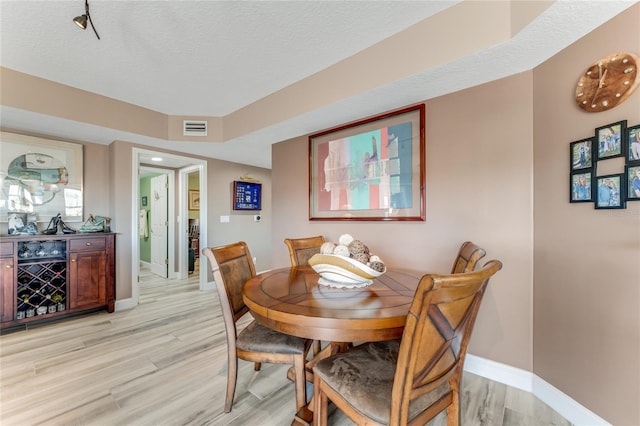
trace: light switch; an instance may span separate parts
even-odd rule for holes
[[[223,223],[229,223],[230,221],[230,217],[228,216],[220,216],[220,222]]]

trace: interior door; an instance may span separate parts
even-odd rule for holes
[[[168,278],[168,221],[167,217],[168,201],[167,197],[168,191],[168,182],[167,175],[162,175],[151,178],[150,227],[151,249],[150,257],[151,259],[151,272],[164,278]]]

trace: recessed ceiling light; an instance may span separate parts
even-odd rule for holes
[[[152,157],[151,160],[156,162],[160,162],[164,160],[160,157]]]

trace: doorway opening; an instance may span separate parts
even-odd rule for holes
[[[169,201],[170,195],[174,193],[174,174],[172,170],[141,166],[139,170],[139,187],[140,201],[138,222],[139,236],[139,262],[140,266],[148,268],[151,273],[163,278],[169,278],[170,265],[169,248]]]
[[[132,207],[132,232],[136,235],[140,234],[140,221],[142,200],[139,176],[150,169],[158,173],[158,169],[167,176],[167,241],[166,245],[167,279],[183,279],[188,276],[189,232],[188,212],[189,202],[189,174],[197,173],[199,218],[206,218],[207,161],[145,149],[133,148],[132,174],[134,178]],[[132,238],[131,248],[132,260],[132,298],[126,305],[137,306],[139,299],[139,282],[141,259],[141,238]],[[206,246],[207,235],[206,220],[200,220],[198,242],[200,247]],[[198,268],[197,273],[200,290],[208,289],[206,268]],[[154,167],[151,159],[155,157],[163,158],[162,167]],[[147,197],[147,207],[150,208],[151,198],[155,196],[151,193]]]
[[[189,275],[193,274],[199,266],[200,260],[200,197],[199,174],[199,169],[191,172],[187,171],[188,197],[188,226],[187,230],[188,234],[188,266],[187,270]]]

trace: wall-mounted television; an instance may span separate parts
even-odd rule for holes
[[[233,181],[233,210],[261,210],[261,183],[245,181]]]

